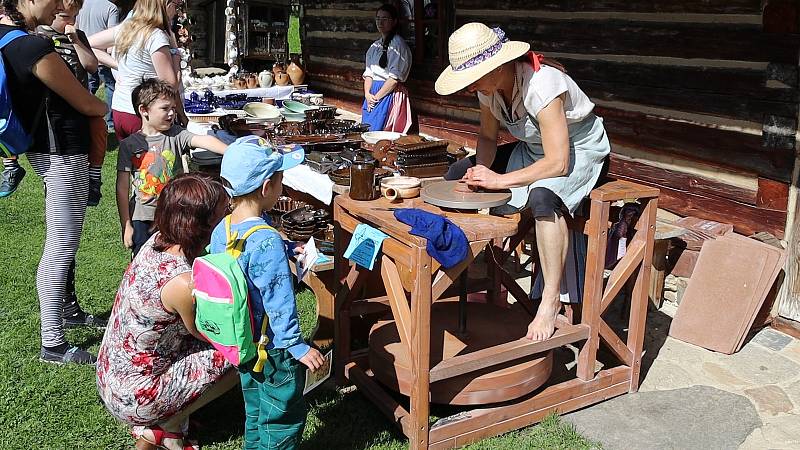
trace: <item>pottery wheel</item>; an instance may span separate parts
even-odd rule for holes
[[[511,193],[508,191],[462,192],[466,185],[456,180],[457,181],[445,181],[430,183],[424,186],[421,192],[421,198],[427,203],[441,207],[459,209],[481,209],[499,206],[506,204],[511,198]]]
[[[431,306],[431,331],[430,368],[434,367],[443,360],[523,338],[526,333],[530,318],[526,315],[491,305],[474,303],[467,304],[467,337],[458,337],[458,301],[438,301]],[[431,401],[435,403],[458,405],[490,404],[514,399],[529,394],[546,382],[550,376],[553,364],[552,351],[542,353],[436,382],[431,385]],[[400,340],[394,320],[381,320],[371,328],[369,340],[369,364],[374,375],[382,384],[405,395],[410,395],[413,381],[410,354]]]

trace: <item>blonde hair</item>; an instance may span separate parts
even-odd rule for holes
[[[118,58],[122,58],[133,48],[134,44],[138,42],[138,47],[142,48],[150,34],[157,29],[167,32],[169,25],[169,21],[166,9],[166,2],[163,0],[137,0],[132,12],[132,17],[124,22],[115,41],[115,46]]]

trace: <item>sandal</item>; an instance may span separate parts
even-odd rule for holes
[[[143,434],[139,436],[136,442],[136,450],[145,450],[168,449],[163,444],[164,439],[173,439],[183,441],[183,450],[199,450],[200,447],[197,441],[189,440],[183,433],[179,433],[166,431],[157,426],[147,427],[153,434],[155,442],[148,440]]]

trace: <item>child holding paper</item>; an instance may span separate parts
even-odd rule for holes
[[[261,373],[253,370],[254,360],[239,368],[246,413],[244,449],[272,448],[293,449],[298,447],[306,419],[307,409],[302,395],[305,375],[305,366],[312,371],[318,370],[325,362],[320,352],[305,343],[300,333],[292,275],[289,265],[286,245],[275,229],[261,229],[251,234],[246,240],[241,254],[237,260],[247,278],[248,290],[253,306],[254,323],[261,323],[263,315],[267,314],[268,360]],[[282,191],[282,171],[298,165],[305,159],[302,149],[282,155],[265,140],[251,135],[239,139],[228,147],[223,157],[220,175],[232,200],[231,224],[230,231],[241,236],[255,225],[267,224],[261,214],[273,207]],[[225,252],[227,239],[224,219],[212,232],[210,248],[211,253]],[[293,250],[299,254],[303,248],[298,247]]]

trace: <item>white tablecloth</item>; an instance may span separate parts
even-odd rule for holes
[[[294,86],[274,86],[269,88],[238,89],[214,91],[214,94],[219,97],[223,97],[229,94],[245,93],[250,97],[269,97],[281,100],[291,99],[291,95],[294,91]],[[188,89],[184,92],[185,98],[189,99],[192,92],[197,92],[202,97],[202,89]]]

